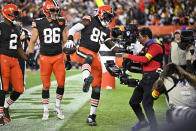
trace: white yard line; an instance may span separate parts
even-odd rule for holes
[[[51,82],[50,95],[50,102],[49,107],[50,113],[50,117],[48,121],[42,121],[40,117],[42,116],[43,110],[43,106],[41,102],[41,93],[42,85],[36,86],[29,89],[25,90],[24,94],[22,94],[19,100],[11,106],[10,110],[14,111],[15,112],[10,114],[13,119],[12,120],[8,125],[7,127],[0,127],[0,130],[19,131],[50,131],[57,130],[66,123],[66,122],[74,113],[78,111],[87,100],[89,100],[91,91],[88,92],[90,93],[83,93],[82,90],[82,79],[80,74],[76,74],[78,75],[71,76],[66,78],[66,84],[63,102],[67,102],[63,104],[62,105],[62,109],[65,116],[65,120],[61,120],[57,119],[57,117],[53,115],[53,109],[55,104],[56,98],[56,88],[57,84],[55,80]]]

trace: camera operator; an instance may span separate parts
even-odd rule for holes
[[[195,131],[196,127],[195,123],[196,117],[196,76],[191,74],[187,72],[179,66],[173,63],[170,63],[164,67],[163,71],[160,76],[158,80],[154,83],[152,92],[152,96],[155,100],[156,99],[163,93],[165,93],[167,99],[166,100],[169,109],[167,110],[166,114],[166,118],[168,122],[167,125],[167,129],[164,128],[162,131],[166,130],[173,131]]]
[[[186,69],[187,60],[188,61],[189,61],[191,57],[190,50],[189,52],[188,47],[186,50],[182,50],[179,46],[179,45],[181,41],[181,35],[180,31],[176,31],[174,34],[174,41],[172,41],[171,46],[170,56],[170,60],[169,61],[176,64],[180,66],[184,69]]]
[[[195,73],[192,63],[193,63],[194,47],[194,43],[193,30],[191,29],[187,29],[189,30],[185,30],[180,33],[179,31],[176,31],[174,35],[175,35],[175,40],[171,43],[170,62],[174,63],[180,66],[184,69],[190,73],[194,74]]]
[[[136,115],[139,120],[139,121],[136,125],[132,127],[132,131],[135,131],[146,127],[150,125],[150,131],[156,131],[157,129],[157,123],[153,107],[153,100],[151,96],[151,91],[154,83],[157,79],[159,75],[156,71],[158,69],[162,67],[163,49],[161,45],[157,43],[153,38],[152,40],[152,32],[149,28],[145,27],[139,30],[139,39],[140,43],[145,47],[143,48],[144,54],[142,55],[135,55],[124,53],[121,55],[125,58],[127,58],[135,62],[141,63],[143,66],[143,76],[141,81],[140,82],[138,87],[136,87],[131,98],[129,103]],[[149,124],[147,121],[142,111],[140,104],[142,102],[144,110],[149,121]]]

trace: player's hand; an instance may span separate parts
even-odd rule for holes
[[[64,46],[64,47],[69,48],[71,48],[75,46],[75,44],[72,40],[68,40]]]
[[[26,61],[29,66],[31,67],[36,66],[36,63],[34,59],[34,54],[33,53],[29,53],[27,61]]]
[[[128,58],[128,55],[130,55],[126,53],[122,53],[122,57],[124,58]]]
[[[71,62],[70,61],[66,61],[65,65],[66,69],[66,70],[70,70],[72,67]]]

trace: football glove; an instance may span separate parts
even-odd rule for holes
[[[65,65],[66,69],[66,70],[70,70],[72,67],[71,62],[70,61],[66,61]]]
[[[34,59],[34,54],[33,53],[29,53],[27,61],[26,61],[29,66],[32,67],[36,66],[36,61]]]
[[[75,44],[72,40],[68,40],[64,46],[64,47],[69,48],[71,48],[75,46]]]
[[[66,55],[67,61],[65,63],[66,70],[70,70],[72,68],[70,55]]]

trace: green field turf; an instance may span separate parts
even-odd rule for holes
[[[98,110],[97,111],[97,120],[98,126],[94,127],[90,127],[85,123],[89,112],[90,105],[90,101],[85,104],[75,115],[73,115],[69,121],[65,123],[65,125],[60,129],[62,130],[75,131],[79,130],[80,131],[130,131],[132,126],[138,121],[132,109],[129,105],[129,100],[131,96],[134,89],[135,88],[128,87],[125,85],[120,85],[120,84],[119,80],[116,80],[116,88],[112,90],[102,90],[101,94],[101,98]],[[164,122],[165,118],[165,112],[167,108],[165,101],[165,97],[161,96],[156,102],[155,100],[155,110],[159,123],[160,123]],[[141,74],[133,74],[135,78],[141,79]]]
[[[68,131],[130,131],[132,126],[138,121],[134,113],[128,103],[131,96],[134,88],[128,87],[124,85],[120,85],[118,78],[116,81],[116,88],[112,90],[105,90],[105,89],[101,91],[101,98],[99,106],[97,112],[97,119],[98,126],[94,127],[90,127],[86,124],[86,120],[89,113],[90,105],[90,101],[88,100],[90,95],[91,89],[88,94],[82,92],[82,83],[81,78],[75,77],[73,76],[77,76],[81,77],[81,70],[73,70],[71,71],[67,71],[66,76],[67,76],[67,80],[64,98],[62,103],[65,108],[63,110],[66,120],[57,120],[55,116],[51,112],[50,115],[50,119],[46,122],[41,120],[43,109],[41,101],[41,91],[42,85],[40,76],[39,72],[28,72],[26,75],[26,87],[27,91],[24,93],[24,97],[22,97],[11,107],[13,107],[10,111],[13,121],[9,123],[9,127],[0,127],[0,130],[20,130],[22,129],[32,131],[38,130],[49,131],[57,130]],[[161,96],[155,103],[155,110],[159,123],[165,119],[165,112],[167,108],[164,96]],[[55,101],[55,89],[56,86],[53,82],[50,92],[52,97],[51,100],[51,105],[49,109],[52,112]],[[134,74],[134,77],[141,79],[141,74]],[[27,105],[24,110],[20,108],[26,103]],[[28,93],[30,90],[29,96],[25,96],[25,93]],[[55,80],[54,76],[52,76],[52,80]],[[75,99],[80,96],[79,100]],[[76,105],[78,104],[83,104],[80,106]],[[30,107],[28,107],[30,103]]]

